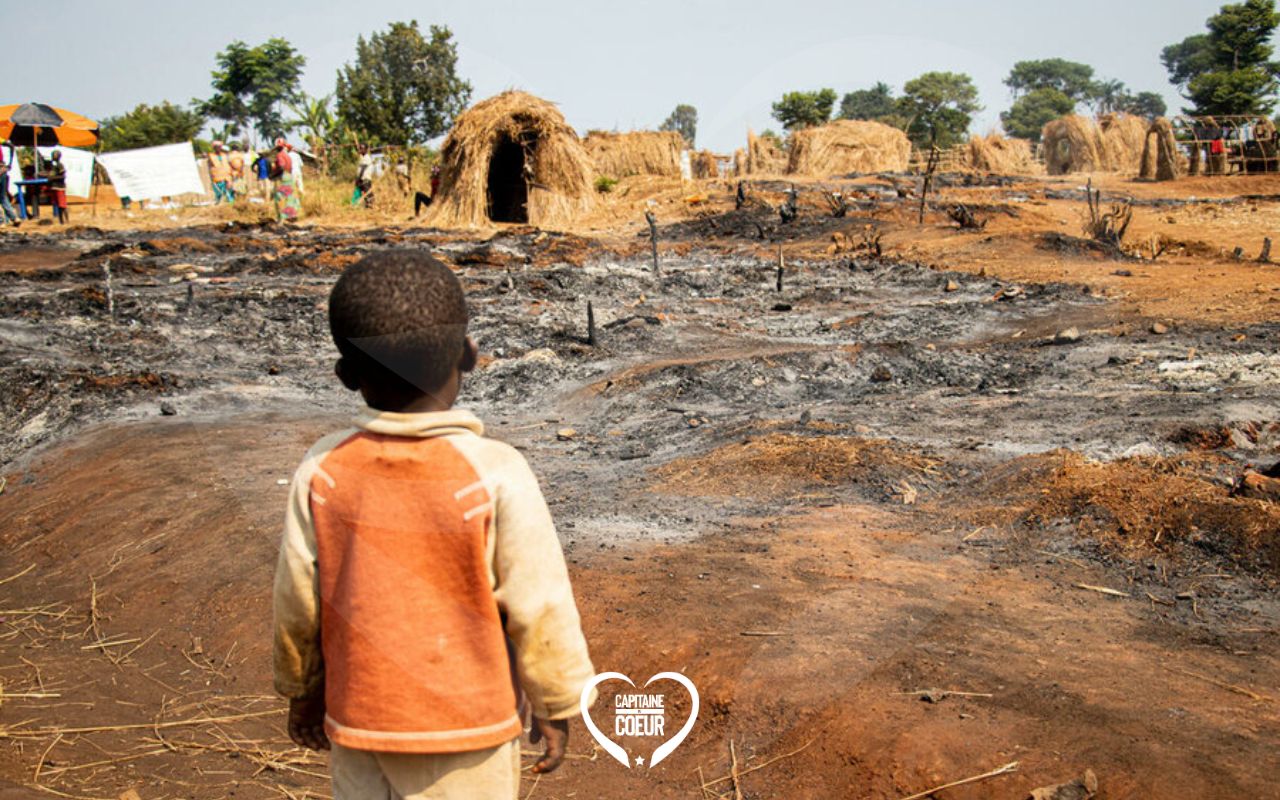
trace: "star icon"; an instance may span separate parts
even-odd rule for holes
[[[644,763],[644,758],[641,756],[637,756],[636,755],[635,760],[636,765],[643,765]]]

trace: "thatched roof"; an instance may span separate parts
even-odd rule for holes
[[[545,228],[566,224],[595,206],[594,169],[574,130],[567,124],[559,110],[549,102],[523,92],[508,91],[474,105],[459,116],[442,147],[439,196],[428,209],[425,223],[445,227],[490,225],[488,186],[490,162],[498,145],[505,141],[523,141],[528,182],[527,223]]]
[[[651,175],[673,177],[681,177],[681,153],[686,144],[680,134],[673,131],[635,131],[622,133],[599,131],[589,131],[583,142],[584,148],[595,166],[598,174],[608,176],[616,179],[636,175]]]
[[[821,176],[854,173],[894,172],[906,170],[910,159],[911,147],[909,139],[901,130],[879,122],[863,120],[837,120],[818,127],[797,130],[792,135],[787,173]]]
[[[1097,120],[1073,114],[1047,123],[1041,131],[1047,169],[1053,175],[1075,172],[1135,172],[1139,170],[1147,125],[1141,118],[1124,114],[1104,115]]]
[[[1031,143],[1025,139],[1011,138],[994,133],[984,136],[976,136],[971,137],[964,151],[966,166],[974,171],[1003,175],[1031,174],[1038,171],[1038,166],[1035,162],[1032,153]]]

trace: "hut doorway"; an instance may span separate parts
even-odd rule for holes
[[[508,135],[503,135],[495,146],[490,159],[487,182],[488,198],[488,217],[495,222],[528,223],[528,183],[525,166],[526,150],[525,143]]]

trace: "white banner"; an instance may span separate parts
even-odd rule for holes
[[[98,159],[107,172],[118,196],[139,200],[150,200],[186,194],[205,194],[191,142],[101,154]]]
[[[68,196],[73,197],[89,198],[91,191],[94,162],[94,154],[88,151],[66,147],[38,147],[42,159],[49,160],[55,150],[60,152],[62,161],[66,169],[66,191]]]

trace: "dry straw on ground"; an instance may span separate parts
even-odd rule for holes
[[[1273,571],[1280,571],[1280,506],[1266,501],[1232,495],[1230,480],[1239,467],[1225,457],[1211,453],[1190,453],[1174,457],[1133,457],[1103,463],[1070,451],[1057,451],[1018,459],[997,470],[984,491],[1000,501],[977,518],[987,522],[1006,524],[1020,519],[1040,528],[1066,522],[1084,536],[1131,555],[1178,549],[1194,542],[1199,548]]]
[[[1109,114],[1096,120],[1078,115],[1073,115],[1054,120],[1044,126],[1042,133],[1047,171],[1054,176],[1074,172],[1114,172],[1135,174],[1139,171],[1147,127],[1141,118],[1123,114]]]
[[[895,172],[906,170],[910,159],[911,149],[910,141],[901,130],[879,122],[860,120],[838,120],[822,126],[799,130],[792,134],[787,173],[822,177],[855,173]]]
[[[894,487],[906,477],[933,472],[936,466],[935,460],[903,450],[884,440],[829,436],[805,436],[776,432],[757,439],[725,445],[705,455],[673,461],[657,471],[665,491],[680,494],[708,494],[746,496],[780,496],[810,489],[854,483],[866,483],[884,487]]]
[[[479,103],[460,115],[442,147],[440,195],[424,216],[424,223],[444,227],[481,227],[490,224],[488,213],[488,174],[492,153],[505,140],[526,141],[527,164],[531,172],[528,195],[528,223],[544,227],[563,226],[591,210],[595,202],[594,167],[576,134],[552,103],[522,92],[508,91]]]
[[[975,171],[1003,175],[1023,175],[1036,173],[1040,169],[1032,155],[1031,143],[1025,139],[1007,138],[998,133],[991,133],[985,136],[973,136],[966,146],[964,153],[967,167]]]
[[[589,131],[583,145],[598,174],[618,179],[636,175],[649,175],[675,177],[681,176],[680,154],[684,147],[684,142],[680,134],[672,131],[637,131],[621,133],[598,131]]]

